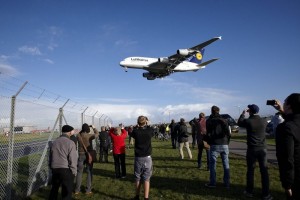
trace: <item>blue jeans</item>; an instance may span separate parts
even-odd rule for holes
[[[79,154],[77,169],[76,184],[75,188],[75,192],[80,192],[81,182],[82,184],[82,178],[84,166],[86,164],[87,177],[86,184],[86,192],[91,192],[92,182],[92,175],[93,163],[90,165],[85,163],[86,158],[85,154]]]
[[[229,160],[228,156],[229,154],[229,150],[228,145],[211,145],[210,148],[210,161],[209,165],[210,173],[210,185],[216,185],[216,163],[218,155],[220,154],[221,156],[223,166],[224,174],[223,178],[224,184],[227,187],[229,187],[230,183],[230,177]]]
[[[265,196],[269,195],[269,179],[267,163],[267,149],[255,150],[251,149],[247,149],[247,153],[246,157],[247,161],[247,184],[246,188],[247,192],[252,193],[253,193],[254,183],[254,172],[256,164],[256,160],[258,161],[261,175],[262,193],[263,196]]]

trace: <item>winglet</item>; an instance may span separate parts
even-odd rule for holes
[[[213,58],[215,59],[212,59],[197,65],[197,67],[203,68],[202,67],[207,65],[219,59],[217,58]]]

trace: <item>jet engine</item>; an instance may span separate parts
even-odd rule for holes
[[[144,75],[142,76],[148,79],[149,80],[154,80],[156,77],[151,73],[146,72],[146,73],[141,74]]]
[[[166,63],[170,62],[169,61],[168,57],[160,57],[162,58],[158,58],[158,62]]]
[[[178,51],[177,49],[177,54],[184,56],[186,56],[194,52],[195,52],[195,50],[185,49],[179,49]]]

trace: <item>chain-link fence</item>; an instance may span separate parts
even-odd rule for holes
[[[29,84],[28,82],[18,80],[13,77],[5,77],[0,72],[0,178],[0,199],[21,199],[30,195],[39,188],[48,184],[49,180],[48,154],[49,148],[49,143],[60,135],[61,127],[66,124],[73,126],[77,132],[80,130],[82,123],[94,124],[98,129],[101,126],[109,126],[108,117],[96,111],[65,98]]]

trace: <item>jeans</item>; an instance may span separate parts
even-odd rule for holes
[[[221,156],[223,167],[224,172],[223,179],[224,185],[227,187],[229,187],[230,183],[230,177],[229,160],[228,155],[229,157],[229,150],[228,145],[211,145],[210,148],[210,163],[209,167],[210,171],[210,185],[216,185],[216,163],[218,155],[220,154]]]
[[[99,162],[108,162],[108,148],[109,147],[105,146],[100,145],[100,151]]]
[[[86,158],[85,154],[79,154],[77,169],[76,184],[75,188],[75,192],[80,192],[81,183],[82,181],[82,177],[83,173],[84,165],[86,164],[86,169],[87,173],[86,188],[86,192],[91,192],[92,178],[93,163],[90,165],[85,163],[85,162]]]
[[[254,183],[254,172],[256,164],[256,160],[258,161],[261,175],[262,193],[263,196],[267,196],[269,193],[269,179],[267,163],[267,149],[255,150],[251,149],[247,149],[246,159],[247,161],[247,184],[246,188],[247,192],[252,193],[253,193]]]
[[[173,149],[176,149],[177,137],[178,136],[172,135],[171,136],[171,140]]]

